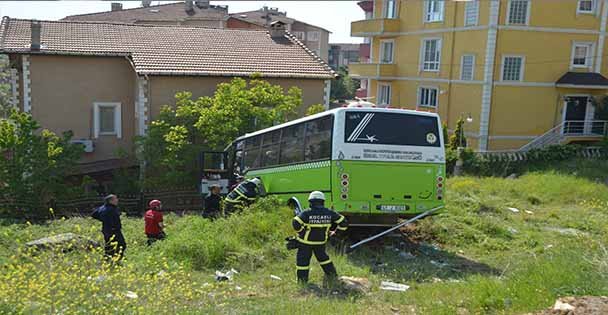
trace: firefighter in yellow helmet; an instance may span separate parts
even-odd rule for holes
[[[334,211],[324,207],[325,195],[319,191],[312,191],[309,196],[310,209],[301,212],[293,218],[292,225],[298,235],[296,239],[298,243],[296,259],[297,278],[299,282],[306,283],[308,280],[311,257],[313,253],[321,266],[327,278],[333,279],[338,276],[336,270],[330,258],[325,251],[325,246],[331,233],[332,236],[337,230],[346,230],[348,225],[345,217]]]

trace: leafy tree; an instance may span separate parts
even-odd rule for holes
[[[64,179],[80,157],[83,151],[82,146],[69,143],[73,133],[67,132],[60,136],[46,129],[40,131],[40,125],[28,114],[11,109],[8,119],[0,119],[0,199],[15,203],[28,203],[32,208],[36,208],[48,202],[49,200],[63,196],[70,191],[69,186]]]
[[[456,128],[453,134],[451,135],[449,143],[450,147],[456,149],[454,148],[463,147],[467,147],[467,140],[464,134],[464,120],[461,116],[457,122],[456,124]]]
[[[333,100],[339,100],[354,99],[356,91],[359,85],[358,81],[351,78],[346,67],[342,66],[337,71],[339,77],[331,82],[331,86],[330,97]]]
[[[306,116],[308,116],[323,112],[324,110],[325,112],[325,106],[324,106],[321,104],[315,104],[308,107],[308,108],[306,112]]]
[[[138,140],[143,149],[143,157],[146,164],[146,181],[144,185],[148,187],[163,185],[182,185],[186,183],[196,183],[199,175],[195,170],[198,153],[202,150],[222,150],[233,140],[243,134],[288,121],[296,116],[296,109],[302,105],[301,89],[292,86],[286,93],[281,86],[268,83],[254,75],[249,82],[241,78],[235,78],[231,82],[219,84],[213,97],[203,97],[193,100],[191,92],[183,92],[176,94],[176,107],[163,106],[159,117],[151,123],[147,136]]]
[[[9,80],[10,80],[9,65],[9,60],[7,55],[0,55],[0,118],[6,118],[9,113],[12,106],[10,102],[10,98],[11,96]]]

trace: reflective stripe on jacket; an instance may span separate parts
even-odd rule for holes
[[[300,214],[293,218],[292,225],[294,229],[298,234],[297,238],[301,243],[309,245],[324,245],[328,240],[330,231],[341,230],[347,230],[348,224],[344,216],[332,210],[322,207],[314,207],[309,210],[301,212]]]
[[[250,181],[246,181],[241,183],[226,196],[225,201],[230,203],[253,202],[257,200],[258,194],[258,189],[256,184]]]

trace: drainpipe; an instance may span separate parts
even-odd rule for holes
[[[452,79],[454,63],[454,51],[455,51],[454,47],[456,32],[452,30],[451,35],[452,35],[451,44],[451,50],[450,61],[448,81],[448,86],[447,91],[448,91],[446,111],[446,117],[445,121],[448,122],[449,118],[450,111],[451,105],[451,95]],[[457,14],[458,2],[452,2],[454,6],[453,15],[452,29],[454,29],[456,25],[456,18]]]

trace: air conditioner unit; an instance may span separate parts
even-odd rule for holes
[[[84,146],[84,152],[89,153],[93,152],[94,150],[93,140],[81,139],[74,139],[76,140],[71,140],[71,143],[78,144],[80,144]]]

